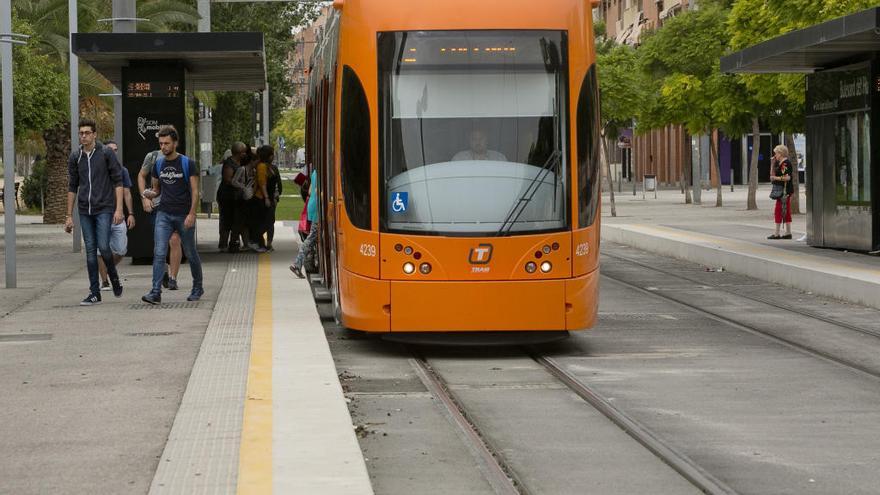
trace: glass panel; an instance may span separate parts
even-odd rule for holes
[[[382,163],[385,207],[381,208],[384,228],[388,230],[453,235],[489,235],[558,230],[566,227],[567,155],[565,107],[567,90],[564,34],[559,32],[531,31],[438,31],[379,34],[380,102],[380,159]]]
[[[341,118],[341,160],[342,172],[341,181],[347,215],[355,227],[366,230],[371,230],[370,157],[370,119],[369,106],[362,84],[355,72],[349,66],[345,66],[343,72]]]
[[[871,198],[870,143],[870,118],[867,112],[841,115],[837,117],[836,135],[837,143],[837,153],[835,164],[836,200],[838,205],[853,205],[870,206]]]
[[[599,148],[600,144],[599,127],[599,105],[598,84],[595,64],[593,65],[585,76],[578,99],[577,114],[577,139],[578,203],[578,226],[582,228],[589,227],[594,223],[597,213],[600,199],[599,184]]]

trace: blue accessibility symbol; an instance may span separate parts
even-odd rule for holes
[[[391,202],[391,208],[394,213],[406,213],[408,206],[408,192],[397,192],[393,194],[393,198]]]

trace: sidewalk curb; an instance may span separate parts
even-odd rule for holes
[[[795,254],[771,247],[666,227],[641,225],[604,224],[601,229],[602,241],[622,244],[662,255],[711,267],[722,267],[726,270],[769,282],[783,285],[800,290],[880,309],[880,270],[871,270],[806,254]]]

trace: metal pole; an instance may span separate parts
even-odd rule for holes
[[[136,11],[135,0],[113,0],[112,5],[112,33],[133,33],[137,31],[136,22]],[[124,152],[122,110],[122,96],[119,88],[114,88],[114,93],[118,94],[113,96],[114,104],[114,138],[117,143],[118,149],[118,156],[122,157]]]
[[[210,0],[198,0],[198,12],[201,17],[198,23],[198,32],[211,32],[211,21],[210,4]]]
[[[15,177],[14,122],[12,62],[12,36],[11,9],[10,0],[0,0],[0,33],[7,33],[11,35],[5,40],[0,40],[0,70],[2,70],[2,123],[3,145],[4,180],[5,236],[4,240],[5,248],[5,258],[6,288],[17,288],[16,250]]]
[[[266,87],[262,94],[263,120],[263,137],[262,135],[263,144],[268,144],[270,143],[269,139],[271,130],[270,127],[270,109],[269,92],[268,81]]]
[[[73,53],[72,44],[73,34],[77,32],[78,28],[77,0],[68,0],[69,10],[69,34],[70,32],[69,47],[70,51],[69,58],[70,92],[71,147],[71,151],[78,145],[79,99],[79,82],[78,57]],[[74,220],[74,229],[72,235],[72,248],[73,252],[81,252],[81,232],[78,212],[78,208],[75,201],[72,213]]]

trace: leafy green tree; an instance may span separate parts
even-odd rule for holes
[[[600,85],[602,152],[601,156],[610,193],[612,216],[616,216],[616,208],[607,147],[607,137],[617,139],[620,127],[629,127],[638,111],[643,96],[641,88],[643,83],[635,49],[627,45],[618,45],[597,56],[598,79]]]
[[[740,50],[794,30],[805,28],[822,22],[865,9],[877,6],[877,0],[737,0],[732,6],[727,27],[732,50]],[[805,86],[804,75],[778,74],[747,74],[739,76],[754,99],[755,119],[753,126],[753,142],[759,142],[759,118],[770,125],[772,131],[786,133],[786,145],[792,152],[792,158],[796,161],[796,151],[791,133],[803,132],[805,125]],[[751,159],[748,209],[757,209],[755,198],[758,150],[756,146]],[[793,174],[795,192],[792,201],[792,213],[800,213],[798,176]]]
[[[294,93],[289,75],[288,56],[295,46],[291,32],[292,27],[302,24],[314,15],[314,6],[282,2],[252,3],[220,3],[212,5],[212,31],[258,31],[264,33],[268,85],[270,90],[270,122],[278,122],[282,112],[288,105],[288,99]],[[216,97],[217,101],[213,113],[213,133],[215,160],[219,160],[223,151],[236,141],[250,142],[252,137],[253,92],[217,92]]]
[[[727,13],[720,1],[702,5],[700,10],[686,12],[668,21],[660,30],[647,36],[639,50],[640,65],[648,77],[645,84],[655,96],[644,99],[639,116],[640,129],[650,129],[672,124],[682,124],[691,135],[710,134],[710,150],[715,166],[715,174],[718,179],[716,194],[716,207],[722,206],[721,176],[714,130],[721,129],[731,136],[740,133],[748,124],[748,110],[742,104],[745,93],[735,78],[720,74],[720,58],[727,49],[729,38],[726,28]]]
[[[290,108],[284,111],[272,132],[272,138],[283,137],[289,147],[295,149],[303,147],[305,142],[305,109]]]

